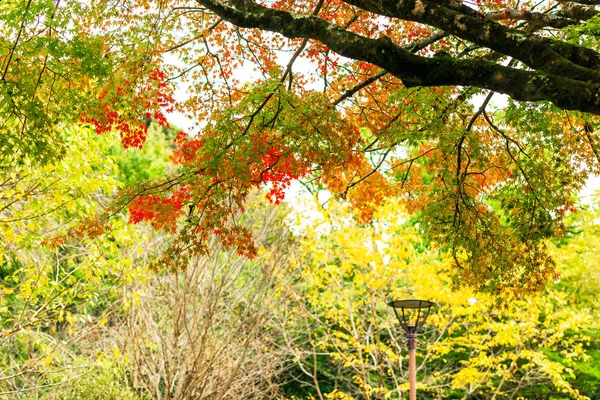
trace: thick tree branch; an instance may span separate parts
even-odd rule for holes
[[[562,10],[558,14],[559,16],[576,20],[582,21],[586,21],[595,16],[599,14],[600,12],[592,7],[572,2],[564,3]]]
[[[421,23],[435,27],[455,36],[514,58],[534,69],[566,76],[579,80],[600,83],[600,56],[592,50],[559,41],[541,37],[534,34],[507,27],[489,19],[475,11],[465,6],[461,6],[459,10],[445,6],[443,0],[386,0],[379,2],[371,0],[343,0],[348,4],[362,8],[368,11],[392,18],[397,18]]]
[[[572,2],[584,5],[589,5],[593,6],[596,5],[600,5],[600,0],[557,0],[561,3],[570,3]]]
[[[421,86],[441,86],[452,85],[473,86],[507,94],[516,100],[525,101],[547,100],[564,109],[573,109],[600,114],[600,79],[589,83],[571,78],[541,71],[528,71],[507,67],[479,59],[461,60],[448,56],[442,56],[430,58],[416,55],[394,43],[388,38],[371,39],[346,30],[341,27],[313,16],[299,15],[288,12],[264,7],[248,2],[244,2],[244,11],[224,4],[217,0],[196,0],[201,4],[224,19],[240,27],[261,29],[279,33],[290,38],[308,38],[320,41],[342,56],[375,64],[402,80],[406,87]]]
[[[580,20],[570,18],[566,15],[559,16],[555,14],[546,14],[538,12],[532,12],[525,10],[520,10],[511,8],[503,11],[489,14],[486,14],[486,17],[494,21],[505,20],[511,20],[515,21],[517,20],[526,21],[536,26],[559,28],[563,28],[567,26],[578,24]]]
[[[591,18],[600,13],[592,7],[572,2],[563,3],[562,9],[555,13],[547,13],[535,12],[524,9],[509,8],[502,11],[486,14],[487,18],[495,21],[506,20],[518,20],[528,22],[537,28],[546,27],[550,27],[559,29],[569,26],[578,24]]]
[[[343,101],[361,90],[365,87],[378,80],[387,74],[387,71],[381,70],[374,75],[370,77],[361,83],[346,91],[336,100],[332,103],[336,106]],[[440,31],[434,34],[428,38],[422,40],[416,41],[405,46],[411,53],[415,53],[423,49],[442,38],[446,36],[445,32]]]

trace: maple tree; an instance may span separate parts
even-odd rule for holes
[[[496,0],[471,2],[407,0],[403,1],[336,0],[272,1],[268,2],[201,0],[97,1],[65,5],[57,1],[12,1],[3,3],[0,12],[3,36],[0,43],[2,154],[35,153],[39,159],[59,155],[64,145],[54,129],[66,121],[87,124],[100,133],[118,132],[125,147],[143,147],[150,118],[166,125],[166,113],[177,110],[198,123],[197,131],[178,134],[172,159],[177,168],[168,178],[130,185],[104,214],[77,227],[71,234],[102,234],[107,218],[128,207],[132,223],[147,222],[178,237],[155,266],[175,269],[186,266],[186,255],[207,253],[207,239],[214,234],[226,245],[251,258],[256,252],[249,229],[234,222],[251,188],[268,186],[270,199],[277,204],[292,181],[302,178],[312,190],[326,189],[352,203],[360,212],[356,218],[365,224],[387,196],[402,196],[409,211],[419,216],[424,234],[453,255],[455,283],[497,293],[537,290],[557,272],[546,250],[546,239],[563,234],[563,217],[577,209],[573,196],[590,173],[598,172],[599,56],[596,52],[598,25],[594,1],[569,2]],[[496,92],[512,97],[501,110],[492,104]],[[185,88],[187,98],[175,102],[175,89]]]

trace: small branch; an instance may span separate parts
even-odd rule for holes
[[[504,137],[505,141],[505,147],[509,156],[513,161],[521,173],[525,181],[532,192],[534,196],[534,201],[538,203],[545,211],[547,211],[546,207],[542,204],[537,193],[535,188],[531,183],[528,176],[521,166],[518,160],[512,152],[510,148],[510,143],[517,143],[511,139],[501,130],[492,122],[487,113],[482,113],[485,119],[492,128],[502,136]],[[517,145],[522,153],[525,154],[522,150],[521,147]]]
[[[358,181],[354,182],[348,184],[345,191],[341,195],[342,198],[346,198],[346,196],[349,190],[353,187],[367,179],[376,172],[377,172],[382,165],[385,160],[394,147],[392,146],[393,147],[389,147],[382,157],[378,164],[368,173],[359,179]]]
[[[174,46],[166,50],[164,50],[164,53],[172,52],[173,51],[197,40],[198,39],[206,37],[206,32],[208,31],[209,32],[215,29],[223,20],[224,19],[220,18],[209,27],[205,30],[204,30],[198,35],[197,35],[191,39],[188,40]]]
[[[359,84],[350,89],[346,90],[340,97],[333,102],[333,105],[336,106],[348,98],[351,97],[358,92],[369,85],[375,82],[384,76],[388,74],[388,72],[384,70],[380,70],[375,74]]]
[[[467,176],[469,162],[463,172],[462,167],[462,147],[467,135],[471,130],[477,118],[483,114],[485,114],[485,110],[489,102],[495,93],[493,92],[489,92],[484,101],[476,113],[471,118],[463,134],[457,142],[456,146],[457,148],[457,158],[456,181],[455,210],[453,220],[453,226],[458,226],[460,211],[459,201],[461,196],[461,187]]]
[[[27,20],[26,16],[29,11],[32,1],[33,0],[29,0],[24,11],[21,23],[17,37],[12,47],[3,72],[1,79],[2,81],[6,81],[6,76],[11,62],[24,29],[24,25]]]
[[[596,146],[596,144],[594,140],[591,135],[594,131],[592,126],[590,122],[585,122],[584,127],[584,134],[598,162],[600,163],[600,154]]]
[[[585,5],[589,5],[593,6],[596,5],[600,5],[600,0],[567,0],[569,1],[561,0],[557,0],[561,3],[565,3],[566,4],[571,3],[575,3]]]

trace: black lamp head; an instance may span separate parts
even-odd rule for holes
[[[401,325],[408,334],[416,334],[417,330],[425,324],[426,320],[430,313],[431,308],[436,304],[430,301],[424,300],[406,299],[408,300],[395,300],[388,303],[394,310],[394,312]]]

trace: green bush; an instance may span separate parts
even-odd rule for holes
[[[138,400],[146,399],[138,394],[129,384],[126,372],[122,366],[116,365],[110,366],[96,366],[79,374],[71,370],[66,377],[58,374],[54,377],[56,382],[46,386],[38,391],[33,391],[21,398],[25,400]]]

